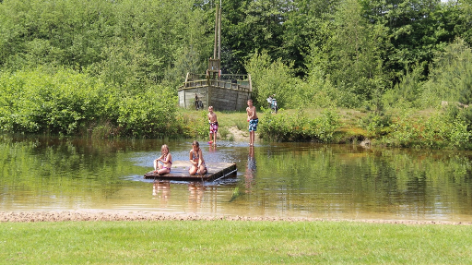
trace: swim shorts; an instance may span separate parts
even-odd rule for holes
[[[253,131],[257,131],[258,119],[252,119],[254,120],[250,120],[249,123],[249,132]]]
[[[210,132],[211,134],[216,133],[217,133],[218,129],[218,122],[214,122],[216,123],[210,123]]]

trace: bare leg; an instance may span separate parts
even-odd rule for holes
[[[250,146],[253,146],[254,144],[254,131],[251,131],[250,134]]]
[[[169,173],[171,171],[167,168],[161,168],[157,171],[157,175],[158,174],[160,175]]]
[[[197,167],[195,166],[191,166],[191,168],[189,170],[189,174],[192,175],[196,174],[197,172]]]
[[[200,174],[205,174],[207,172],[206,168],[202,165],[201,165],[198,170],[197,173]]]

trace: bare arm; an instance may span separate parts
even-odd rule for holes
[[[198,167],[200,167],[204,162],[203,155],[201,149],[199,150],[199,154]]]
[[[190,151],[189,155],[189,159],[191,163],[193,166],[197,166],[198,164],[198,163],[194,161],[192,155],[192,151]]]
[[[172,155],[169,153],[167,156],[166,161],[165,159],[164,163],[171,163],[172,161]]]

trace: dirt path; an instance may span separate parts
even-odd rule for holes
[[[249,132],[246,130],[239,130],[236,125],[229,128],[230,135],[231,134],[236,142],[249,142]],[[257,133],[255,135],[255,141],[259,141],[259,137]]]

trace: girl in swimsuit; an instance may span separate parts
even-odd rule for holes
[[[207,170],[203,157],[201,149],[199,147],[199,143],[195,140],[192,144],[192,149],[190,150],[189,157],[190,161],[192,165],[189,170],[189,174],[191,175],[198,174],[204,174],[208,171]]]
[[[163,174],[170,173],[172,164],[172,157],[170,153],[169,154],[169,149],[167,145],[166,144],[162,145],[161,150],[162,155],[154,161],[154,173],[161,174]]]

